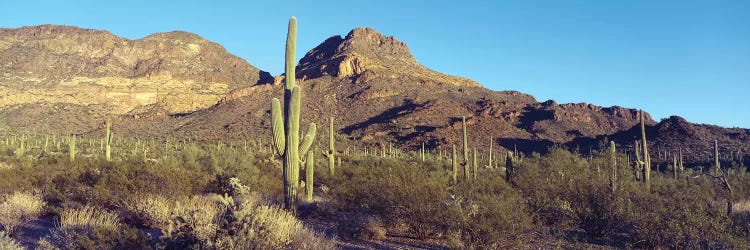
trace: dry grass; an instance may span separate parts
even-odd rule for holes
[[[739,201],[733,204],[733,212],[736,213],[750,213],[750,200],[741,200],[743,201]]]
[[[166,198],[165,196],[150,194],[145,194],[141,195],[136,195],[131,201],[126,204],[129,210],[135,213],[149,226],[157,228],[164,229],[172,218],[172,213],[175,206],[175,200]]]
[[[233,227],[237,231],[236,235],[222,238],[217,242],[217,247],[221,249],[246,249],[250,248],[259,249],[335,249],[334,242],[317,233],[306,228],[303,225],[298,219],[288,212],[279,207],[267,205],[257,205],[256,201],[243,201],[239,206],[234,207],[232,214],[239,221]]]
[[[191,225],[195,234],[200,240],[205,241],[211,239],[213,235],[215,235],[218,228],[218,221],[225,209],[214,198],[207,196],[194,196],[189,198],[181,200],[175,203],[174,210],[174,214],[187,220]]]
[[[280,246],[289,244],[294,235],[303,230],[303,226],[301,222],[288,212],[280,208],[262,205],[255,208],[252,216],[249,222],[255,237],[259,237],[262,241],[270,243],[271,245]]]
[[[0,249],[5,250],[22,250],[25,249],[21,246],[14,240],[5,234],[5,232],[0,231]]]
[[[0,170],[9,170],[15,168],[15,166],[10,164],[11,163],[0,162]]]
[[[119,229],[120,223],[117,214],[97,207],[87,205],[87,206],[78,209],[64,210],[60,216],[60,223],[59,227],[64,230],[83,228],[97,228],[112,231]]]
[[[188,198],[168,198],[160,195],[150,194],[136,195],[127,205],[129,210],[136,213],[149,226],[161,229],[167,229],[169,222],[178,217],[180,217],[192,226],[195,231],[197,237],[203,240],[208,239],[213,235],[218,228],[218,220],[224,211],[224,207],[218,203],[215,198],[208,196],[195,196]]]
[[[2,224],[8,234],[13,234],[17,226],[23,223],[38,217],[42,212],[45,204],[40,195],[20,192],[16,192],[11,195],[7,196],[1,204],[0,202],[0,224]]]

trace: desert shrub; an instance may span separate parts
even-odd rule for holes
[[[377,240],[381,240],[385,238],[387,231],[381,219],[375,216],[364,214],[344,213],[339,215],[336,226],[336,232],[339,237],[346,239],[358,239]]]
[[[120,223],[116,213],[93,206],[86,206],[76,209],[65,209],[60,215],[59,227],[53,229],[47,247],[51,248],[72,249],[111,249],[134,248],[142,248],[151,244],[147,236],[141,233],[136,229]]]
[[[165,228],[172,219],[173,215],[174,200],[165,197],[160,195],[152,194],[140,194],[131,198],[126,204],[128,210],[135,215],[136,218],[143,224],[150,227],[161,228]]]
[[[623,246],[657,248],[745,248],[747,240],[738,236],[739,229],[726,214],[724,192],[715,181],[705,177],[674,180],[671,175],[665,175],[656,170],[652,171],[651,190],[647,192],[642,183],[636,183],[632,170],[625,166],[625,156],[618,156],[619,167],[616,191],[611,190],[609,175],[608,154],[595,155],[592,159],[582,158],[562,149],[555,148],[547,155],[538,159],[526,159],[521,163],[516,183],[526,199],[535,221],[540,225],[564,234],[568,232],[584,232],[587,238],[571,240],[583,240],[598,239]]]
[[[652,183],[652,192],[642,192],[632,198],[634,207],[631,213],[632,219],[624,222],[632,225],[636,237],[643,246],[658,248],[747,248],[746,242],[736,237],[731,228],[731,220],[725,211],[722,203],[717,203],[710,191],[706,192],[705,188],[697,185],[689,185],[682,182],[665,182]]]
[[[448,181],[447,172],[429,172],[415,164],[387,158],[377,160],[362,162],[352,161],[354,166],[342,169],[335,179],[336,184],[331,186],[331,195],[333,196],[339,210],[345,213],[373,215],[383,219],[386,224],[395,225],[402,223],[406,223],[413,234],[418,237],[423,239],[444,229],[443,216],[446,210],[440,204],[448,198],[447,185]]]
[[[18,226],[23,223],[34,219],[40,215],[43,211],[45,204],[40,195],[20,192],[14,192],[14,193],[3,198],[0,204],[0,225],[2,225],[5,231],[10,235],[14,234],[17,227]]]
[[[10,237],[4,232],[0,230],[0,249],[7,250],[23,250],[25,249],[14,240]]]
[[[183,199],[176,202],[174,208],[174,214],[182,220],[193,230],[196,237],[203,241],[207,241],[215,236],[218,225],[219,218],[224,211],[224,207],[218,203],[215,199],[205,196],[194,196],[187,199]]]
[[[222,249],[329,249],[333,247],[332,242],[313,232],[303,226],[302,222],[286,211],[276,206],[258,205],[250,199],[243,201],[236,200],[226,195],[222,200],[227,209],[222,218],[222,223],[215,241],[215,247]]]
[[[460,183],[454,187],[452,199],[443,203],[448,212],[444,222],[450,226],[448,231],[457,235],[461,240],[460,244],[453,243],[454,247],[474,249],[504,249],[517,247],[527,240],[534,228],[531,217],[527,211],[524,199],[519,192],[511,187],[498,172],[486,172],[479,174],[477,179]],[[456,237],[448,234],[449,241],[456,241],[450,237]]]
[[[99,228],[111,231],[116,231],[121,225],[116,213],[92,206],[85,206],[78,209],[72,209],[64,210],[60,215],[60,228],[65,230],[69,229],[84,228]]]

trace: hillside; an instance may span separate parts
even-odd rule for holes
[[[221,46],[186,32],[159,33],[136,40],[120,38],[108,32],[64,26],[47,25],[14,29],[0,29],[0,54],[5,60],[0,66],[0,120],[0,128],[10,130],[97,135],[102,133],[104,117],[108,114],[116,115],[113,130],[121,136],[191,138],[202,140],[270,138],[270,99],[281,95],[282,75],[275,78],[230,54]],[[638,110],[620,107],[602,107],[591,104],[559,104],[551,100],[542,102],[529,95],[515,91],[493,91],[472,80],[440,73],[421,65],[412,55],[407,45],[393,37],[383,35],[371,28],[356,28],[344,36],[333,36],[305,54],[297,68],[300,84],[303,88],[303,123],[315,122],[321,125],[329,115],[334,117],[338,134],[373,145],[391,142],[412,150],[425,141],[430,149],[443,150],[459,142],[461,116],[468,118],[470,142],[481,150],[488,148],[492,136],[496,145],[527,152],[544,152],[555,144],[565,145],[587,153],[606,137],[629,146],[637,136],[633,128],[638,122]],[[712,140],[719,140],[723,149],[748,153],[750,131],[695,124],[674,118],[657,123],[646,114],[650,141],[656,149],[672,152],[684,147],[689,161],[700,162],[706,159]]]

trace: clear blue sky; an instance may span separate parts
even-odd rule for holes
[[[178,30],[193,32],[225,46],[230,52],[275,75],[281,73],[283,66],[283,50],[287,19],[297,15],[299,22],[298,57],[328,37],[337,34],[344,35],[354,27],[368,26],[407,43],[418,61],[435,70],[473,79],[494,90],[517,90],[534,95],[540,101],[553,99],[559,102],[586,102],[605,106],[616,105],[645,109],[657,119],[677,114],[693,122],[750,128],[750,15],[750,1],[690,0],[668,1],[574,1],[440,1],[436,0],[322,1],[180,1],[139,0],[118,1],[57,1],[5,0],[0,3],[0,28],[44,24],[62,24],[109,30],[117,35],[133,39],[141,38],[151,33]]]

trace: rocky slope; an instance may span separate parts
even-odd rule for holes
[[[87,106],[100,104],[108,114],[125,114],[143,106],[158,105],[172,113],[190,112],[210,107],[232,90],[244,87],[271,82],[271,76],[250,65],[243,60],[226,52],[220,45],[205,40],[193,34],[182,32],[159,33],[137,40],[130,40],[116,36],[106,31],[84,29],[66,26],[44,25],[14,29],[0,29],[0,109],[22,104],[37,103],[61,103]]]
[[[62,26],[38,26],[15,29],[0,29],[0,72],[0,129],[28,130],[58,133],[100,135],[105,114],[121,114],[115,122],[115,133],[129,136],[188,137],[199,139],[253,140],[270,138],[270,98],[281,96],[283,75],[274,78],[226,52],[222,47],[189,33],[177,32],[156,34],[135,41],[119,38],[107,32]],[[383,35],[370,28],[357,28],[345,36],[333,36],[305,54],[297,68],[299,83],[303,89],[303,123],[314,122],[325,128],[327,117],[333,116],[342,141],[347,137],[374,146],[391,142],[413,150],[425,141],[430,149],[445,150],[453,144],[460,145],[461,116],[468,118],[470,143],[483,151],[491,142],[509,149],[516,148],[527,153],[545,151],[555,144],[578,148],[584,153],[597,150],[601,140],[614,139],[626,149],[639,134],[637,110],[620,107],[602,107],[590,104],[558,104],[552,101],[539,102],[529,95],[514,91],[492,91],[469,79],[441,74],[421,65],[411,54],[408,46],[395,38]],[[689,161],[699,162],[706,157],[713,139],[720,140],[723,149],[748,152],[750,131],[692,124],[675,117],[656,123],[646,114],[650,141],[654,152],[673,152],[683,147]],[[666,162],[667,157],[652,157]],[[321,137],[328,129],[319,129]]]
[[[431,148],[444,148],[459,141],[460,117],[466,116],[470,127],[470,136],[474,144],[483,148],[490,144],[489,135],[500,139],[501,145],[508,147],[529,141],[548,140],[555,143],[565,143],[575,138],[613,133],[630,128],[637,123],[637,110],[618,107],[605,108],[587,104],[558,104],[552,101],[539,103],[531,96],[513,91],[492,91],[471,80],[439,73],[422,66],[410,53],[408,46],[392,37],[384,36],[369,27],[352,30],[346,37],[333,36],[311,50],[301,59],[297,69],[303,90],[304,121],[314,121],[321,125],[328,116],[335,116],[338,131],[350,137],[376,144],[391,142],[414,147],[426,141]],[[218,134],[209,137],[231,137],[238,133],[246,133],[251,128],[267,134],[268,128],[270,99],[281,94],[281,76],[273,86],[253,86],[235,91],[219,105],[182,118],[183,125],[177,131],[200,137],[210,133]]]

